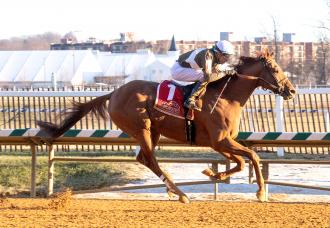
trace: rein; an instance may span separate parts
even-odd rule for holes
[[[254,76],[239,74],[237,74],[238,77],[247,79],[256,80],[260,80],[267,84],[270,87],[275,90],[277,94],[281,93],[281,88],[282,88],[280,85],[279,87],[262,78]],[[282,82],[288,80],[288,78],[285,78],[279,81],[274,77],[276,81],[276,84],[277,82],[279,86],[280,84]]]
[[[226,82],[219,95],[217,98],[217,99],[212,108],[210,114],[212,114],[214,110],[216,105],[218,102],[218,101],[221,97],[224,91],[232,77],[229,77]]]

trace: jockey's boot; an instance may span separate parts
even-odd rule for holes
[[[189,109],[193,109],[199,111],[201,111],[201,107],[200,109],[196,104],[196,99],[202,94],[206,87],[208,83],[204,82],[197,82],[193,89],[192,90],[190,96],[185,100],[184,105],[185,107]]]

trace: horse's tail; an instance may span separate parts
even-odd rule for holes
[[[96,115],[100,115],[103,119],[107,119],[108,116],[107,111],[107,102],[111,97],[112,93],[104,95],[91,100],[85,103],[73,102],[72,108],[68,109],[61,113],[65,115],[65,118],[60,125],[49,122],[42,121],[38,121],[37,124],[49,137],[53,138],[57,138],[63,134],[73,126],[82,118],[86,115],[91,111]]]

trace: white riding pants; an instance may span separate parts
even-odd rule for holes
[[[194,82],[198,81],[202,82],[204,78],[204,74],[202,70],[200,69],[187,68],[180,66],[181,65],[177,62],[172,66],[171,70],[171,74],[173,79],[178,81],[189,82]]]

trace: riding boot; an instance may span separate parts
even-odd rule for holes
[[[204,91],[208,83],[209,82],[197,82],[193,89],[192,90],[190,96],[185,100],[184,105],[186,108],[193,109],[200,111],[202,110],[196,105],[196,100]]]

